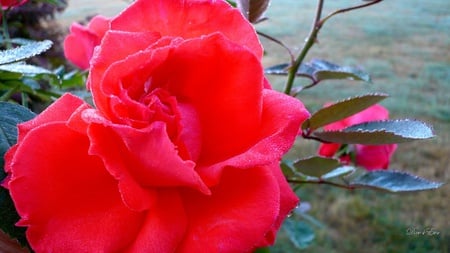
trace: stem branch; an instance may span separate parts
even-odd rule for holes
[[[331,13],[325,17],[325,18],[320,21],[320,25],[323,25],[327,20],[336,15],[354,10],[363,8],[379,3],[383,1],[384,0],[373,0],[369,2],[368,3],[351,7],[337,10]]]
[[[7,21],[6,15],[7,15],[9,9],[5,10],[0,6],[2,22],[2,30],[5,43],[7,49],[13,48],[12,47],[12,45],[9,33]]]
[[[317,40],[318,33],[326,21],[332,17],[338,14],[366,7],[382,2],[384,0],[373,0],[367,3],[347,8],[337,10],[326,16],[325,18],[321,19],[321,16],[323,8],[324,0],[318,0],[318,4],[314,21],[312,28],[308,36],[300,53],[295,61],[291,65],[288,74],[288,78],[285,86],[284,93],[290,95],[292,90],[294,81],[296,77],[296,74],[301,65],[310,49],[314,44]],[[309,88],[315,85],[315,84],[307,86]],[[295,97],[298,93],[296,91]]]
[[[288,179],[286,180],[290,183],[301,184],[321,184],[330,185],[336,187],[345,189],[350,190],[352,190],[357,189],[353,186],[349,185],[340,184],[333,182],[320,180],[314,181],[302,180]]]
[[[263,37],[276,43],[285,49],[289,55],[292,63],[294,62],[294,56],[290,49],[281,41],[265,33],[258,31],[257,30],[257,34]]]
[[[17,90],[18,90],[19,86],[17,85],[13,87],[12,87],[8,90],[2,95],[0,97],[0,101],[5,102],[6,102],[10,99],[12,95],[14,95]]]
[[[285,86],[284,93],[290,95],[297,72],[305,58],[311,47],[313,46],[317,39],[318,34],[322,25],[320,21],[321,17],[321,12],[322,14],[324,0],[318,0],[318,4],[314,21],[313,25],[309,34],[304,44],[304,45],[297,58],[293,63],[289,70],[288,74],[288,78]]]

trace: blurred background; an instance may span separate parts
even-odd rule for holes
[[[418,0],[400,1],[386,0],[377,5],[336,16],[327,22],[319,35],[319,41],[310,52],[306,60],[316,58],[325,59],[340,65],[358,66],[372,75],[373,84],[348,81],[330,81],[321,83],[318,87],[304,91],[299,97],[313,113],[325,103],[369,92],[383,92],[391,95],[382,104],[390,110],[392,118],[414,118],[428,122],[434,126],[437,137],[431,140],[400,145],[392,161],[392,169],[410,171],[425,178],[448,183],[438,190],[399,195],[368,191],[349,191],[316,185],[300,187],[297,192],[303,203],[309,203],[311,207],[307,214],[321,222],[313,226],[316,238],[305,252],[416,252],[450,252],[450,223],[449,210],[450,188],[448,184],[450,176],[450,0]],[[282,0],[273,0],[266,15],[270,19],[257,25],[257,29],[282,41],[293,50],[299,50],[310,29],[316,6],[316,1]],[[77,21],[86,21],[88,17],[98,14],[112,16],[120,12],[130,2],[122,0],[69,0],[67,9],[55,16],[64,34],[71,23]],[[282,48],[270,41],[262,39],[266,52],[264,63],[265,67],[289,61],[289,57]],[[316,143],[299,140],[289,157],[300,157],[314,154],[317,147]],[[272,252],[298,252],[282,231]],[[325,1],[324,14],[359,3],[353,0],[330,1]],[[270,76],[270,80],[275,89],[282,89],[286,78]],[[412,231],[431,231],[438,232],[425,235],[413,235]],[[306,80],[298,79],[298,84],[305,84]]]

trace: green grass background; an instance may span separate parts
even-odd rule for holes
[[[381,103],[391,111],[391,118],[413,118],[423,120],[433,125],[437,136],[434,140],[401,144],[393,158],[391,168],[412,172],[429,179],[448,183],[450,170],[450,8],[450,0],[429,0],[391,1],[387,0],[377,5],[336,16],[328,21],[320,32],[318,42],[310,52],[306,60],[317,58],[329,60],[337,64],[357,66],[371,74],[374,83],[370,84],[348,81],[328,81],[302,93],[300,98],[312,112],[317,110],[327,101],[334,101],[368,92],[387,92],[391,97]],[[321,221],[326,227],[316,229],[316,240],[305,252],[450,252],[449,184],[436,191],[397,195],[368,191],[351,192],[326,186],[304,186],[297,192],[301,199],[312,204],[309,214]],[[257,29],[280,39],[297,53],[309,31],[316,7],[316,1],[274,0],[267,13],[269,20],[257,25]],[[265,67],[289,61],[288,56],[283,49],[271,42],[263,39],[266,55],[264,61]],[[318,144],[300,140],[289,156],[298,157],[314,154]],[[297,252],[282,231],[272,252]],[[360,3],[348,0],[333,1],[327,0],[325,4],[324,16],[334,10]],[[408,229],[437,231],[440,235],[408,235]],[[279,90],[284,86],[285,78],[270,76],[270,82]],[[307,85],[307,80],[297,79],[296,84]]]
[[[336,252],[364,252],[369,253],[396,252],[426,253],[450,252],[449,182],[450,174],[450,12],[450,0],[386,0],[377,5],[337,16],[327,22],[319,35],[319,43],[314,46],[306,60],[317,58],[326,59],[337,64],[359,66],[372,75],[373,84],[345,81],[328,81],[302,93],[300,98],[312,112],[327,102],[375,91],[389,93],[391,97],[381,103],[390,110],[392,118],[414,118],[426,121],[434,126],[437,137],[432,140],[401,144],[392,161],[392,168],[409,171],[429,179],[448,183],[437,191],[398,195],[367,191],[350,192],[326,186],[304,186],[298,192],[300,199],[313,205],[309,213],[324,224],[324,228],[315,228],[316,238],[311,247],[301,252],[331,253]],[[267,15],[270,19],[257,25],[257,29],[276,37],[284,42],[291,48],[298,51],[309,31],[315,11],[316,1],[308,0],[272,0]],[[127,5],[127,0],[72,0],[69,7],[59,18],[62,24],[67,25],[74,21],[98,13],[110,16],[117,13]],[[262,39],[266,52],[264,63],[266,67],[288,61],[288,56],[283,49],[267,40]],[[317,147],[316,143],[300,140],[289,156],[298,157],[314,154]],[[325,0],[324,16],[334,10],[363,2],[356,0]],[[281,232],[271,252],[298,252],[287,239],[285,233]],[[437,236],[411,236],[406,233],[411,227],[420,230],[431,228],[441,234]],[[273,76],[269,79],[276,89],[282,89],[286,78]],[[296,84],[306,84],[305,80],[299,79]]]

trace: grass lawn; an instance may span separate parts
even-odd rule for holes
[[[392,169],[409,171],[432,180],[449,182],[450,172],[450,14],[450,2],[446,0],[411,1],[386,1],[377,5],[334,17],[326,23],[319,36],[319,43],[314,46],[306,60],[317,58],[326,59],[337,64],[359,66],[372,75],[373,84],[345,81],[324,82],[317,87],[303,92],[299,97],[311,111],[317,110],[326,102],[375,91],[391,94],[390,98],[381,103],[391,111],[391,118],[414,118],[426,121],[433,125],[437,136],[434,140],[401,144],[393,158]],[[304,186],[298,192],[300,198],[313,206],[309,214],[324,223],[325,227],[316,229],[316,240],[306,252],[450,252],[450,230],[449,207],[450,187],[446,185],[437,191],[398,195],[367,191],[350,192],[325,186]],[[316,1],[274,0],[267,14],[270,20],[257,25],[257,29],[280,39],[292,49],[298,50],[309,31],[315,10]],[[288,56],[282,48],[263,38],[266,54],[264,65],[268,66],[289,61]],[[300,140],[291,156],[302,156],[314,154],[317,144]],[[324,15],[336,9],[359,3],[358,1],[343,0],[339,1],[325,1]],[[272,252],[292,252],[296,250],[281,233]],[[271,76],[270,80],[275,88],[282,89],[286,78]],[[428,235],[414,234],[414,232],[428,230],[439,232]],[[298,84],[305,85],[307,80],[297,79]]]

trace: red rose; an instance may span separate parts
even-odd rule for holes
[[[286,181],[279,167],[280,158],[293,144],[300,125],[309,115],[301,102],[291,97],[272,90],[265,79],[260,61],[262,49],[252,27],[238,11],[222,1],[138,0],[114,19],[92,60],[89,82],[96,108],[92,107],[71,95],[65,95],[33,120],[20,125],[18,143],[6,155],[6,168],[10,176],[6,183],[21,218],[19,225],[27,227],[27,238],[35,252],[250,252],[256,248],[273,244],[276,233],[285,217],[298,204],[298,199]]]
[[[3,9],[7,9],[9,8],[18,6],[23,4],[27,2],[29,0],[0,0],[0,5],[1,5]]]
[[[94,51],[95,47],[100,44],[101,40],[106,32],[109,28],[109,24],[110,20],[108,18],[98,15],[92,18],[86,27],[81,25],[77,23],[73,23],[70,28],[70,34],[66,38],[64,42],[64,49],[65,57],[75,65],[81,69],[85,70],[89,68],[89,63]]]
[[[351,151],[355,153],[355,162],[357,166],[362,166],[368,170],[383,169],[387,169],[391,158],[397,147],[397,144],[381,145],[366,145],[356,144]],[[349,126],[365,122],[381,120],[385,120],[389,118],[389,111],[380,105],[374,105],[358,113],[340,121],[330,124],[325,127],[325,130],[340,130]],[[318,151],[319,155],[330,157],[334,156],[341,146],[341,144],[333,143],[321,144]],[[342,162],[347,163],[351,163],[351,158],[345,154],[340,157]]]

